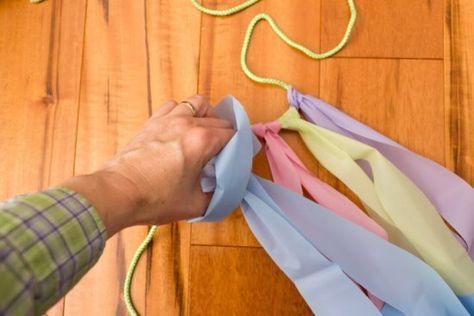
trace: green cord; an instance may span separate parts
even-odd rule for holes
[[[125,304],[130,315],[134,316],[138,316],[138,313],[134,307],[131,295],[131,283],[138,263],[143,253],[146,249],[150,243],[152,241],[157,229],[157,225],[153,225],[150,229],[146,237],[140,245],[136,251],[133,257],[130,265],[127,272],[124,284],[124,298]]]
[[[279,28],[275,22],[269,15],[262,13],[255,16],[249,24],[246,32],[242,47],[240,59],[242,69],[249,78],[259,83],[275,85],[287,90],[289,84],[282,80],[273,78],[261,77],[252,72],[247,65],[247,58],[249,46],[253,32],[256,26],[260,21],[265,20],[269,23],[274,32],[288,45],[302,52],[309,57],[315,59],[325,59],[339,52],[347,43],[356,21],[357,13],[355,5],[353,0],[348,0],[348,3],[351,15],[345,32],[340,42],[335,47],[328,51],[321,53],[317,53],[312,51],[308,48],[292,40]]]
[[[248,0],[240,4],[230,8],[221,10],[211,9],[205,7],[200,4],[198,0],[191,0],[192,3],[197,9],[206,14],[216,16],[227,16],[232,15],[241,11],[247,8],[260,1],[261,0]]]

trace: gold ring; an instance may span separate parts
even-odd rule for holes
[[[196,112],[196,108],[190,101],[184,100],[185,101],[181,101],[180,104],[184,104],[185,105],[191,110],[192,114],[192,116],[195,116],[197,111]]]

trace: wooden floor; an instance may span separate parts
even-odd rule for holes
[[[338,41],[347,23],[348,11],[345,0],[264,0],[240,14],[226,18],[215,18],[201,14],[186,0],[49,0],[39,6],[30,5],[27,0],[0,0],[0,198],[47,187],[75,174],[89,173],[102,165],[141,125],[154,109],[168,99],[180,100],[195,93],[207,94],[214,103],[227,94],[232,94],[244,104],[253,122],[266,122],[276,118],[288,107],[284,90],[253,83],[239,70],[240,47],[247,24],[256,13],[270,13],[291,37],[318,51],[329,49]],[[250,51],[250,64],[258,73],[285,79],[304,92],[319,96],[412,149],[448,166],[474,184],[474,0],[356,0],[359,16],[354,33],[347,47],[337,57],[319,62],[310,60],[283,45],[266,25],[258,25]],[[133,296],[139,311],[147,315],[309,315],[310,311],[293,286],[261,249],[238,211],[224,221],[216,224],[193,224],[179,223],[160,227],[153,244],[140,263],[133,287]],[[103,256],[94,268],[48,315],[125,315],[126,311],[122,298],[122,285],[127,267],[135,250],[147,231],[147,227],[137,227],[123,232],[109,241]],[[343,186],[315,163],[295,135],[285,134],[286,138],[313,171],[337,188],[347,192]],[[259,155],[255,162],[255,172],[268,178],[269,172],[264,155]],[[205,0],[204,5],[223,8],[241,1],[237,0]]]

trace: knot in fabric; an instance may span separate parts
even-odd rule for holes
[[[289,104],[289,105],[294,107],[298,110],[300,110],[300,107],[303,102],[304,98],[304,95],[300,93],[294,88],[291,86],[289,86],[288,89],[287,96]]]
[[[272,121],[274,122],[264,123],[259,123],[255,124],[252,126],[252,130],[256,136],[260,138],[264,138],[268,134],[266,133],[278,134],[281,129],[281,124],[277,121]]]

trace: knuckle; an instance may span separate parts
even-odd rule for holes
[[[174,117],[172,121],[169,122],[174,128],[179,129],[185,130],[187,129],[193,125],[192,119],[188,117],[182,116],[176,116],[178,117]]]
[[[152,127],[158,124],[161,120],[161,118],[159,116],[155,115],[153,115],[146,121],[144,126],[145,128],[150,127]]]
[[[212,137],[212,131],[208,129],[201,127],[197,127],[192,129],[186,134],[185,139],[185,147],[189,150],[195,154],[203,152],[207,145],[209,147],[209,143]]]
[[[211,130],[207,128],[202,127],[198,127],[193,130],[194,137],[196,142],[200,144],[207,144],[210,139],[212,138],[213,134]]]

